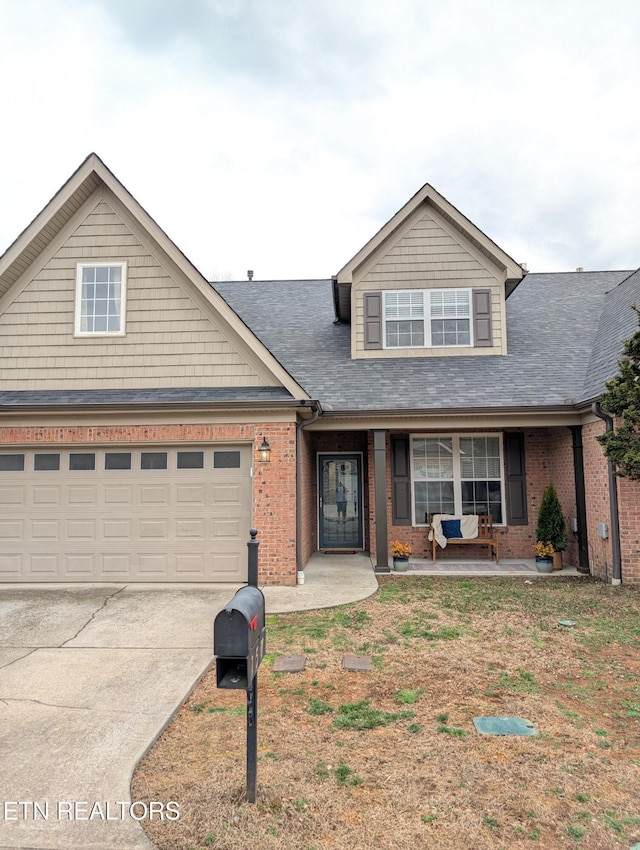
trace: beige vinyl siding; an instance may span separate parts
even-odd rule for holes
[[[497,270],[493,271],[487,258],[460,237],[453,237],[450,227],[436,212],[422,208],[407,220],[404,230],[384,245],[354,273],[354,285],[352,291],[352,313],[355,336],[354,357],[382,357],[447,356],[500,354],[506,352],[504,306],[504,283]],[[477,288],[491,290],[493,347],[473,348],[394,349],[365,351],[364,346],[364,322],[362,293],[369,291],[422,289]]]
[[[0,295],[5,294],[8,289],[28,268],[60,228],[64,226],[87,200],[99,185],[99,179],[94,176],[69,198],[30,242],[27,248],[23,250],[10,266],[3,276],[3,281],[0,287]]]
[[[7,307],[0,319],[1,388],[7,390],[23,390],[203,386],[254,386],[267,383],[264,372],[257,370],[245,353],[233,346],[216,325],[213,309],[208,312],[191,298],[178,280],[171,276],[104,198],[93,207],[43,267]],[[93,261],[127,261],[126,335],[122,337],[74,337],[76,263]]]

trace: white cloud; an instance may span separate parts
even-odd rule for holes
[[[595,0],[485,0],[479,3],[396,0],[392,8],[381,0],[327,0],[309,5],[289,0],[163,0],[23,0],[18,4],[0,0],[4,22],[0,34],[0,94],[5,118],[0,161],[0,251],[11,242],[92,149],[97,151],[122,182],[205,274],[256,270],[256,277],[324,277],[338,270],[423,183],[429,182],[516,259],[538,270],[640,266],[635,223],[640,216],[640,116],[634,106],[640,78],[635,44],[640,8],[627,0],[618,0],[614,11]]]

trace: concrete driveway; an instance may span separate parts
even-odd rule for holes
[[[148,850],[152,847],[136,818],[150,817],[141,805],[130,810],[130,779],[136,765],[213,659],[212,632],[215,615],[229,600],[239,585],[166,586],[130,585],[0,586],[0,850],[73,850]],[[353,601],[370,595],[378,587],[368,557],[344,559],[311,559],[305,584],[294,588],[265,588],[267,612],[307,609]],[[157,802],[155,816],[167,815],[166,800]]]

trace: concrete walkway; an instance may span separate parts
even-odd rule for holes
[[[0,850],[150,850],[151,846],[136,818],[146,816],[142,804],[129,811],[131,777],[136,765],[213,660],[212,634],[214,618],[240,585],[21,585],[0,585]],[[314,609],[360,600],[375,592],[377,584],[369,556],[317,556],[307,565],[304,584],[290,588],[264,588],[267,613]]]

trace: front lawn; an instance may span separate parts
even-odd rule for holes
[[[180,820],[144,822],[147,834],[161,850],[204,850],[208,848],[278,850],[500,850],[575,848],[579,850],[629,849],[640,837],[640,591],[625,587],[612,588],[586,578],[472,578],[380,576],[380,591],[365,601],[332,609],[268,617],[267,656],[259,672],[258,797],[256,805],[245,803],[245,692],[216,690],[214,669],[204,677],[137,771],[132,784],[132,800],[178,802]],[[535,737],[497,737],[477,734],[472,718],[485,715],[527,717],[541,733]],[[274,657],[304,653],[307,670],[298,674],[273,673]],[[373,672],[345,672],[341,666],[346,653],[372,657]],[[559,626],[561,619],[575,620],[575,627]]]

